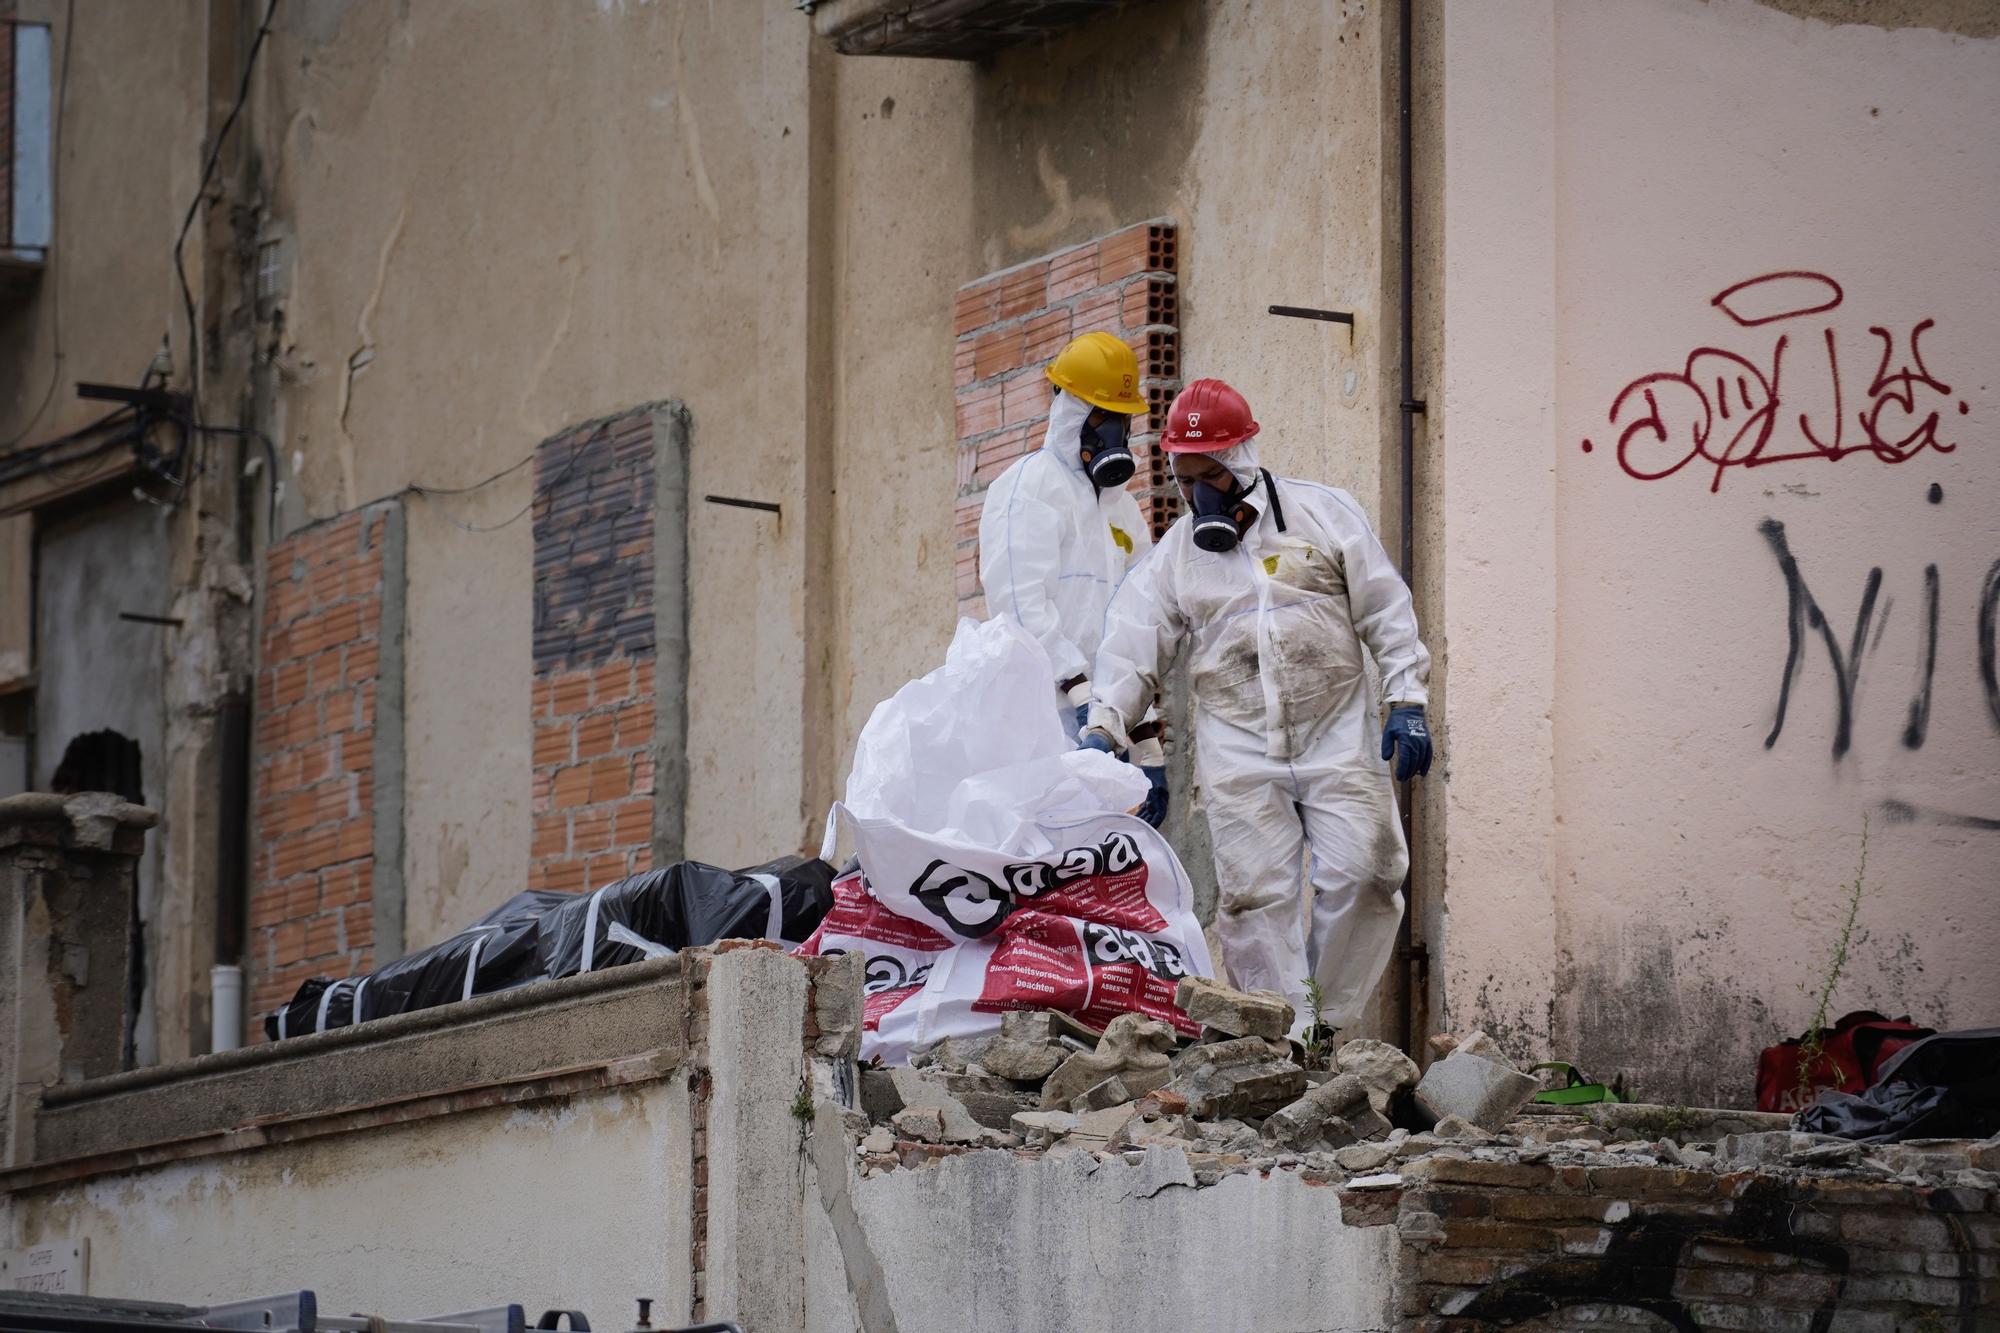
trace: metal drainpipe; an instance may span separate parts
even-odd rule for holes
[[[1399,7],[1399,57],[1398,86],[1400,223],[1400,448],[1401,572],[1414,597],[1414,425],[1416,415],[1426,411],[1426,402],[1415,397],[1414,366],[1412,103],[1413,0],[1401,0]],[[1406,904],[1399,929],[1397,957],[1403,967],[1405,993],[1401,1016],[1401,1047],[1410,1051],[1418,1036],[1416,1014],[1426,990],[1429,959],[1427,945],[1415,940],[1413,922],[1418,908],[1415,876],[1406,873],[1403,889]],[[1412,838],[1410,784],[1404,782],[1399,793],[1399,808],[1405,840],[1414,865],[1415,849]]]
[[[249,700],[238,693],[223,699],[216,718],[220,771],[217,798],[217,899],[215,909],[215,954],[211,977],[211,1051],[234,1049],[243,1043],[243,965],[246,949],[249,871],[248,827],[250,795],[251,735]]]

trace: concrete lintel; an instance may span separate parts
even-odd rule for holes
[[[686,1058],[689,990],[682,956],[675,956],[568,978],[322,1033],[51,1088],[45,1093],[35,1122],[33,1163],[43,1164],[204,1138],[217,1139],[216,1152],[233,1146],[217,1137],[249,1127],[262,1127],[436,1097],[440,1114],[457,1108],[450,1095],[502,1084],[522,1084],[647,1055],[654,1059],[654,1076],[664,1075]]]

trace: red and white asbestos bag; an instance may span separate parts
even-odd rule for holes
[[[1015,1008],[1064,1010],[1099,1028],[1120,1012],[1137,1011],[1198,1032],[1172,1004],[1179,978],[1213,972],[1185,872],[1164,837],[1128,811],[1144,801],[1148,785],[1137,769],[1097,752],[1074,749],[1062,727],[1047,654],[1016,622],[1000,616],[983,624],[962,620],[944,665],[878,706],[859,739],[845,799],[829,816],[827,853],[843,828],[852,838],[862,871],[835,881],[835,906],[801,953],[860,950],[868,957],[863,1055],[896,1064],[940,1039],[998,1031],[1000,1013]]]

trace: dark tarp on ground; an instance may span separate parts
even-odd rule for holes
[[[807,939],[831,906],[833,869],[820,859],[793,856],[734,872],[690,860],[618,881],[583,895],[537,890],[517,894],[453,937],[390,962],[371,974],[337,980],[314,978],[302,983],[292,999],[264,1020],[267,1038],[281,1039],[498,992],[537,981],[611,967],[728,938],[768,938],[795,945]]]
[[[1799,1130],[1876,1143],[1923,1138],[1982,1138],[2000,1132],[2000,1027],[1942,1032],[1910,1044],[1883,1066],[1875,1083],[1858,1095],[1828,1090],[1797,1114],[1794,1123]]]

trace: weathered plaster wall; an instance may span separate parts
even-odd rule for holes
[[[1379,43],[1394,14],[1356,0],[1326,4],[1162,3],[1081,29],[1061,43],[1006,52],[976,84],[975,190],[981,270],[997,268],[1150,216],[1171,215],[1181,226],[1184,377],[1222,376],[1246,393],[1264,428],[1262,453],[1267,466],[1351,489],[1372,514],[1395,482],[1382,466],[1383,424],[1378,354],[1385,332],[1381,192]],[[1270,317],[1265,307],[1278,303],[1347,309],[1358,315],[1353,342],[1339,326]]]
[[[210,54],[204,7],[186,0],[154,4],[125,0],[82,6],[25,0],[10,9],[19,19],[51,23],[60,103],[55,170],[55,230],[49,264],[34,286],[0,303],[0,447],[38,446],[105,416],[108,404],[78,398],[77,381],[137,384],[167,337],[178,372],[187,372],[189,348],[172,251],[200,169]],[[128,711],[133,689],[152,700],[155,736],[144,744],[148,799],[164,813],[145,862],[149,994],[137,1028],[140,1058],[185,1056],[208,1024],[202,999],[213,927],[204,902],[212,892],[214,831],[180,794],[214,789],[213,767],[202,762],[200,737],[213,727],[214,699],[230,687],[214,600],[181,596],[192,584],[227,585],[227,558],[211,558],[198,576],[188,570],[203,505],[185,502],[220,479],[233,488],[232,449],[220,449],[221,467],[186,491],[156,488],[179,505],[132,518],[131,449],[123,447],[59,469],[29,474],[0,501],[10,507],[48,493],[109,483],[97,496],[105,522],[140,522],[154,534],[144,546],[105,550],[94,571],[61,568],[66,559],[44,547],[41,577],[59,618],[81,613],[112,624],[121,609],[179,617],[179,627],[125,625],[111,654],[93,650],[80,661],[29,663],[26,642],[11,635],[0,671],[11,676],[32,668],[64,714],[108,716]],[[51,520],[23,509],[0,544],[0,602],[18,631],[32,595],[33,529]],[[69,737],[42,735],[32,762],[35,781],[46,782]],[[118,601],[138,590],[98,586],[111,568],[145,582],[151,606]],[[189,280],[200,292],[204,269],[198,227],[186,253]],[[163,429],[151,444],[171,451],[175,436]],[[195,662],[204,667],[194,689],[185,672]]]
[[[282,339],[279,420],[311,514],[331,513],[414,482],[463,486],[510,464],[564,425],[671,395],[687,401],[694,418],[693,490],[782,501],[785,518],[697,504],[691,521],[693,665],[689,847],[721,863],[755,861],[801,842],[798,718],[804,673],[800,599],[804,490],[808,22],[784,5],[513,6],[502,19],[487,6],[363,4],[281,18],[262,118],[277,222],[294,233],[297,257]],[[527,857],[530,529],[525,519],[490,531],[527,503],[531,474],[525,468],[474,496],[414,503],[409,523],[409,940],[430,940],[520,885]]]
[[[1052,1160],[989,1151],[948,1158],[929,1169],[896,1171],[852,1185],[850,1251],[879,1268],[898,1329],[1084,1330],[1120,1327],[1196,1327],[1221,1333],[1302,1329],[1341,1331],[1383,1328],[1391,1322],[1393,1240],[1385,1233],[1344,1226],[1338,1191],[1286,1174],[1228,1176],[1212,1187],[1196,1189],[1183,1152],[1158,1147],[1138,1166],[1117,1159],[1098,1164],[1087,1154]],[[859,1323],[837,1232],[826,1210],[808,1212],[806,1327],[819,1333],[873,1326]]]
[[[1684,4],[1453,4],[1446,12],[1446,576],[1452,661],[1450,1002],[1453,1020],[1636,1073],[1655,1098],[1744,1099],[1758,1048],[1803,1026],[1830,953],[1868,819],[1868,882],[1851,962],[1833,1011],[1868,1005],[1945,1027],[1986,1021],[2000,1002],[1994,832],[2000,812],[1999,722],[1980,672],[1980,610],[2000,548],[2000,467],[1990,446],[2000,405],[1989,371],[2000,345],[1989,225],[2000,209],[2000,42],[1917,28],[1838,27],[1739,0]],[[1792,269],[1826,275],[1842,298],[1822,279],[1793,278],[1718,298],[1736,283]],[[1705,430],[1709,455],[1663,476]],[[1934,669],[1927,569],[1938,586]],[[1781,554],[1797,559],[1791,594]]]
[[[937,61],[835,58],[826,74],[832,86],[829,286],[832,308],[825,399],[834,433],[834,527],[829,582],[835,614],[828,667],[833,732],[827,777],[829,795],[843,786],[855,737],[877,703],[941,662],[953,629],[953,494],[957,485],[952,392],[952,292],[979,271],[969,100],[980,77],[971,66]]]
[[[576,1308],[608,1323],[629,1316],[633,1295],[655,1295],[664,1311],[685,1310],[689,1300],[689,1123],[685,1084],[674,1080],[525,1107],[484,1110],[225,1157],[209,1157],[10,1196],[12,1246],[76,1236],[90,1238],[90,1290],[95,1294],[199,1304],[298,1289],[314,1289],[326,1311],[368,1310],[403,1319],[519,1301],[533,1319],[543,1308]]]
[[[29,296],[0,302],[0,442],[26,432],[29,445],[81,426],[103,414],[106,405],[76,398],[76,380],[136,384],[170,328],[177,357],[184,366],[186,340],[171,252],[201,166],[202,87],[207,55],[201,5],[194,0],[117,0],[69,7],[56,0],[17,0],[14,18],[52,24],[52,58],[60,66],[66,41],[73,37],[57,165],[56,227],[51,266]],[[55,354],[59,302],[61,360],[54,392],[37,420]],[[75,32],[65,33],[65,17],[74,12]],[[199,274],[199,254],[193,256],[191,280]]]

